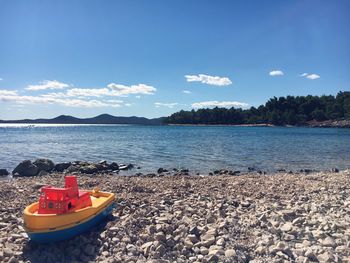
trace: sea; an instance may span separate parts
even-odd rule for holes
[[[167,169],[188,169],[192,172],[204,174],[219,169],[247,171],[248,167],[258,170],[273,172],[279,169],[298,171],[302,169],[321,170],[328,170],[335,168],[342,170],[350,168],[350,129],[328,128],[274,127],[209,126],[151,126],[129,125],[79,125],[47,124],[0,124],[0,167],[12,171],[18,163],[26,159],[49,158],[56,163],[79,160],[97,162],[102,160],[127,164],[131,163],[138,167],[137,172],[147,173],[154,172],[161,167]]]

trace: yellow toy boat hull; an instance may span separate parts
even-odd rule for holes
[[[38,202],[32,204],[26,207],[24,211],[24,222],[25,228],[29,236],[33,241],[42,242],[50,242],[68,239],[78,234],[88,231],[93,226],[105,218],[109,214],[111,213],[114,205],[115,197],[114,193],[86,191],[91,195],[92,206],[86,207],[69,213],[61,214],[38,214]]]

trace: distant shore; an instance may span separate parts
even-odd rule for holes
[[[336,172],[314,172],[298,174],[291,174],[284,172],[275,173],[265,176],[253,172],[238,176],[225,174],[213,176],[193,176],[185,171],[175,176],[162,171],[151,176],[117,176],[110,173],[83,174],[77,173],[79,186],[82,190],[97,187],[104,191],[111,191],[117,195],[116,207],[106,224],[93,228],[90,232],[57,244],[36,244],[30,243],[23,227],[22,212],[25,207],[39,198],[39,189],[45,185],[61,187],[64,182],[64,173],[56,172],[42,176],[18,177],[0,183],[0,210],[2,214],[0,224],[0,261],[7,262],[27,261],[38,262],[169,262],[173,262],[180,259],[184,262],[278,262],[282,261],[303,262],[347,262],[350,258],[349,245],[350,223],[347,219],[350,206],[350,170]]]
[[[166,124],[169,126],[227,126],[244,127],[275,127],[275,125],[265,123],[263,124]]]
[[[166,125],[173,126],[224,126],[245,127],[301,127],[322,128],[350,128],[350,120],[337,120],[317,121],[313,120],[308,122],[304,125],[276,125],[267,123],[251,124],[176,124],[170,123]]]

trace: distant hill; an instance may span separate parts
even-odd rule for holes
[[[71,116],[65,115],[61,115],[55,118],[51,119],[34,119],[12,120],[0,120],[0,123],[37,123],[58,124],[128,124],[151,125],[162,125],[164,118],[158,118],[150,119],[142,117],[138,117],[134,116],[128,117],[113,116],[108,114],[102,114],[95,117],[89,118],[78,118]]]

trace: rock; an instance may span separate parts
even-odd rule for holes
[[[104,171],[109,170],[109,164],[108,166],[107,162],[104,162],[95,164],[94,165],[96,168],[98,172],[100,172]]]
[[[262,215],[257,219],[262,222],[266,222],[267,220],[267,218],[265,214]]]
[[[37,166],[33,164],[32,163],[30,160],[25,160],[18,164],[17,167],[12,171],[13,176],[34,176],[38,174],[39,170]]]
[[[275,254],[278,256],[287,260],[288,260],[288,256],[281,251],[279,251]]]
[[[147,242],[142,245],[141,248],[146,256],[148,256],[151,250],[151,248],[153,244],[152,240],[151,242]]]
[[[165,242],[166,241],[166,237],[163,232],[159,232],[155,234],[155,239],[161,242]]]
[[[219,261],[219,257],[218,256],[214,254],[210,255],[208,254],[205,258],[206,262],[217,262]]]
[[[286,223],[280,228],[283,232],[287,232],[291,231],[293,227],[292,223],[288,222]]]
[[[163,256],[166,251],[166,249],[164,245],[162,244],[160,244],[160,245],[156,247],[155,252],[156,252],[161,256]]]
[[[13,256],[13,251],[10,249],[6,247],[3,249],[4,255],[9,257]]]
[[[266,250],[263,246],[258,246],[255,250],[256,253],[259,254],[263,254],[267,251]]]
[[[159,168],[157,171],[158,174],[167,172],[169,171],[163,168]]]
[[[55,165],[54,164],[51,160],[47,159],[38,159],[32,163],[37,166],[40,173],[40,171],[43,171],[50,172],[54,169]]]
[[[70,173],[77,172],[79,171],[80,167],[81,166],[74,164],[72,164],[65,170]]]
[[[55,171],[62,172],[67,169],[71,166],[71,162],[66,162],[62,163],[57,163],[54,168]]]
[[[167,247],[170,247],[171,248],[175,246],[176,244],[175,240],[170,236],[169,238],[167,237],[166,243]]]
[[[247,201],[241,201],[240,203],[242,207],[247,208],[251,206],[251,203],[250,202],[246,200]]]
[[[286,248],[286,244],[283,242],[278,242],[274,248],[273,249],[274,252],[281,251],[285,249]]]
[[[207,254],[212,255],[218,255],[216,256],[224,255],[225,253],[222,248],[221,248],[217,246],[211,246],[209,249],[209,253]]]
[[[5,176],[9,175],[9,172],[5,169],[0,169],[0,176]]]
[[[93,174],[99,171],[98,170],[98,169],[95,164],[89,164],[91,165],[84,166],[79,169],[80,172],[82,173],[89,174]]]
[[[330,263],[331,262],[335,262],[335,258],[333,254],[329,252],[324,252],[324,253],[317,256],[317,258],[319,261],[320,262]]]
[[[317,261],[318,263],[318,260],[316,256],[313,251],[309,248],[305,253],[305,255],[308,259],[312,261]]]
[[[190,239],[186,238],[184,241],[184,246],[188,249],[192,249],[193,245],[193,244]]]
[[[223,247],[225,244],[225,239],[224,238],[220,238],[216,241],[216,245],[221,246],[219,247]]]
[[[215,243],[216,241],[215,236],[211,234],[205,234],[205,235],[201,237],[201,244],[206,247],[208,247]]]
[[[132,244],[128,244],[126,247],[127,251],[133,255],[136,256],[139,254],[138,248],[134,245]]]
[[[45,186],[45,184],[37,182],[33,185],[33,189],[37,190],[40,189],[44,186]]]
[[[44,176],[50,174],[46,171],[43,170],[41,171],[36,175],[39,176]]]
[[[215,222],[215,217],[213,215],[209,215],[209,216],[206,221],[207,221],[207,224],[211,224]]]
[[[119,170],[119,166],[116,162],[112,162],[109,166],[109,169],[113,171],[118,170]]]
[[[201,247],[200,252],[202,255],[207,255],[209,253],[209,249],[205,247]]]
[[[236,256],[236,251],[233,249],[227,249],[225,252],[225,257],[228,258],[232,258]]]
[[[322,239],[322,245],[328,247],[335,247],[336,245],[335,241],[330,237],[326,237],[323,241]]]
[[[119,166],[119,170],[127,170],[128,168],[128,166],[124,164],[120,164]]]
[[[199,240],[196,235],[192,234],[191,234],[186,237],[194,244],[198,243],[199,241]]]
[[[198,226],[194,226],[189,229],[189,233],[198,236],[196,237],[200,236],[200,232],[198,228],[196,227]]]

